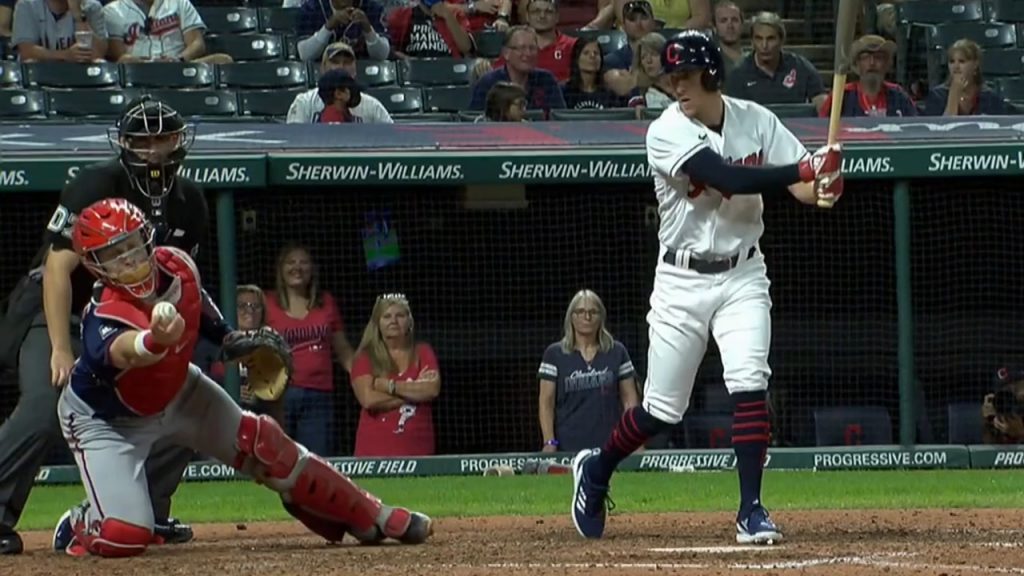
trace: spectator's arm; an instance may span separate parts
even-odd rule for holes
[[[546,379],[540,379],[539,384],[538,417],[545,449],[548,445],[548,442],[556,439],[555,432],[556,382]]]
[[[390,55],[391,49],[390,43],[386,34],[376,32],[371,29],[364,38],[366,43],[367,53],[370,59],[377,60],[387,60]]]
[[[13,32],[12,45],[15,46],[22,61],[48,61],[71,60],[70,50],[51,50],[44,47],[42,35],[38,21],[34,18],[30,7],[27,2],[22,2],[15,5],[13,13]]]
[[[12,35],[12,28],[13,10],[11,6],[4,4],[0,4],[0,36],[9,37]]]
[[[710,4],[710,0],[689,0],[690,18],[683,23],[683,28],[690,29],[706,30],[712,27],[712,12]]]
[[[204,28],[198,27],[194,27],[183,32],[185,48],[181,55],[181,59],[185,61],[192,61],[202,57],[206,54],[206,49],[204,37]]]
[[[469,56],[473,51],[473,42],[472,38],[468,32],[470,25],[467,17],[461,9],[455,8],[444,2],[440,2],[432,7],[432,13],[437,16],[443,19],[455,43],[457,48],[461,53],[463,57]]]
[[[620,380],[620,397],[624,411],[634,407],[639,404],[639,395],[635,379],[632,377]]]
[[[76,29],[90,30],[93,32],[92,47],[92,56],[94,60],[101,60],[105,58],[108,48],[107,36],[108,36],[105,20],[101,6],[92,3],[91,8],[85,11],[86,22],[76,22]]]
[[[369,374],[364,374],[352,380],[352,385],[355,396],[363,409],[373,412],[378,412],[391,410],[399,407],[406,402],[400,398],[397,398],[386,393],[375,390],[375,378]]]
[[[310,61],[315,61],[319,59],[332,38],[331,31],[325,27],[321,27],[315,34],[298,42],[297,47],[300,60],[307,62]]]
[[[615,9],[613,0],[600,0],[600,6],[596,17],[582,28],[585,29],[601,30],[614,28],[615,20]]]
[[[355,352],[343,331],[338,331],[334,333],[332,342],[334,351],[338,358],[339,363],[344,367],[346,371],[351,373],[353,360]]]
[[[422,372],[417,380],[409,381],[394,382],[394,395],[410,402],[419,403],[429,402],[435,399],[440,393],[441,381],[440,375],[438,371],[432,369]],[[390,386],[389,382],[379,379],[375,382],[375,386]]]

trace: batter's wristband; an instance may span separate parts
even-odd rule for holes
[[[149,360],[158,358],[166,353],[168,347],[156,343],[150,330],[145,330],[137,333],[134,344],[136,354],[141,358]]]

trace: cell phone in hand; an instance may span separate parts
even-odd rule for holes
[[[75,32],[76,45],[82,48],[88,49],[92,49],[93,41],[93,35],[92,31],[84,31],[80,30]]]

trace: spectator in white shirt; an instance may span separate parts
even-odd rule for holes
[[[316,87],[297,95],[290,107],[286,119],[287,123],[320,123],[321,115],[325,107]],[[328,46],[324,52],[321,65],[321,74],[334,69],[344,69],[355,80],[357,71],[355,51],[345,42],[337,42]],[[359,104],[348,111],[352,116],[353,122],[370,123],[393,123],[391,116],[381,102],[371,95],[364,92],[360,94]]]
[[[191,61],[221,64],[232,62],[232,58],[224,53],[207,55],[204,34],[206,27],[195,8],[188,0],[128,0],[115,0],[102,9],[109,36],[109,58],[114,62]]]
[[[24,62],[39,61],[63,61],[85,63],[103,59],[107,49],[107,33],[102,12],[102,6],[98,0],[19,0],[15,6],[12,44],[16,47],[20,60]]]

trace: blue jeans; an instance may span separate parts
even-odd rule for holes
[[[332,392],[296,387],[289,387],[285,394],[285,429],[288,435],[317,455],[330,456],[334,438],[334,404]]]

